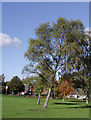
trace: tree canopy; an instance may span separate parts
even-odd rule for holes
[[[49,22],[41,24],[35,31],[35,33],[36,37],[29,40],[29,45],[27,50],[25,54],[25,57],[28,58],[30,64],[24,67],[24,71],[28,72],[29,73],[34,73],[40,75],[43,80],[48,82],[49,88],[53,88],[54,86],[54,82],[58,79],[65,75],[70,75],[74,74],[74,72],[78,74],[78,73],[85,73],[84,75],[86,76],[87,80],[84,79],[84,81],[87,81],[86,84],[89,83],[90,85],[91,77],[91,73],[88,71],[91,70],[91,67],[87,67],[91,64],[90,60],[91,56],[91,39],[89,39],[89,35],[87,34],[86,34],[84,26],[80,20],[75,20],[77,21],[72,20],[68,20],[64,18],[59,17],[56,22],[51,25],[50,26]],[[76,78],[76,76],[74,76],[74,81]],[[85,68],[85,72],[84,70]],[[79,75],[80,78],[80,74]]]

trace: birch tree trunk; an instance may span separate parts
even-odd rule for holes
[[[52,98],[54,99],[55,98],[54,91],[54,86],[52,86],[51,90]]]
[[[86,102],[86,108],[88,108],[88,97],[87,95]]]
[[[38,99],[37,104],[40,104],[40,92],[38,95]]]
[[[49,91],[46,99],[44,105],[44,109],[47,108],[48,101],[51,93],[51,88],[49,88]]]
[[[86,108],[88,108],[88,104],[90,96],[90,87],[87,92],[86,101]]]

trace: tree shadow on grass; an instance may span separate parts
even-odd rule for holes
[[[68,105],[68,106],[69,107],[64,107],[66,108],[81,108],[86,109],[86,106],[85,105],[83,106],[80,105],[80,103],[58,103],[54,102],[53,104],[58,105],[60,105],[60,106],[61,107],[61,105],[66,105]],[[91,105],[89,105],[88,108],[91,108]],[[57,109],[62,109],[63,107],[62,108],[54,108]],[[76,106],[74,106],[74,105],[78,105]],[[73,106],[69,106],[70,105],[71,105]]]
[[[27,111],[41,111],[38,109],[30,109]]]
[[[78,106],[76,107],[67,107],[70,108],[86,108],[86,106]],[[90,104],[87,108],[91,108]]]
[[[78,105],[78,103],[55,103],[57,102],[53,103],[53,104],[60,105]]]
[[[82,108],[83,109],[87,109],[86,106],[77,106],[73,107],[75,106],[69,107],[61,107],[60,105],[60,108],[54,108],[50,107],[52,108],[46,108],[49,109],[60,109],[58,110],[65,109],[72,109],[76,108],[77,109]],[[91,108],[91,106],[88,106],[88,108]]]
[[[85,102],[87,101],[71,101],[71,100],[68,102],[82,102],[80,103]]]

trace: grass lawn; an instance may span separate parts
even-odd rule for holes
[[[73,101],[72,99],[70,100],[65,100],[65,102],[62,102],[62,100],[52,99],[50,99],[48,104],[48,108],[44,110],[43,107],[43,106],[45,99],[42,98],[41,101],[40,105],[35,104],[37,103],[37,98],[24,97],[10,96],[4,96],[3,94],[2,98],[3,102],[2,103],[2,117],[5,118],[89,118],[89,108],[85,108],[85,102],[77,101]],[[88,105],[91,106],[91,103]]]

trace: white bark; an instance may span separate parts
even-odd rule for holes
[[[88,109],[88,96],[86,99],[86,106]]]
[[[46,99],[44,105],[44,109],[47,108],[48,101],[51,93],[51,88],[49,88],[49,91]]]
[[[38,95],[38,99],[37,104],[40,104],[40,92]]]

